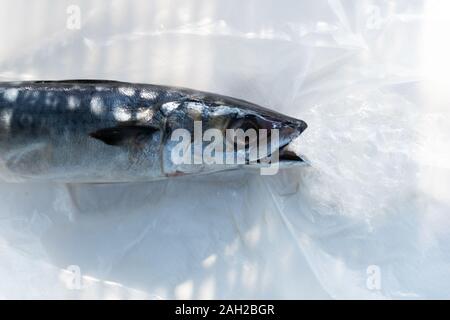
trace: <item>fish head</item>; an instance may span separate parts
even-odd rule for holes
[[[305,122],[243,100],[223,96],[213,95],[211,96],[192,97],[178,104],[176,108],[170,110],[166,118],[166,137],[172,137],[170,142],[166,138],[165,149],[165,171],[174,174],[207,172],[232,168],[238,166],[259,167],[272,161],[275,154],[281,166],[305,165],[305,159],[293,150],[291,143],[308,127]],[[176,155],[183,151],[191,161],[191,166],[177,164],[173,160],[174,150]],[[182,147],[174,148],[180,137],[177,133],[181,131],[185,132],[184,140],[190,139],[190,145],[186,144]],[[171,152],[171,161],[167,160]]]

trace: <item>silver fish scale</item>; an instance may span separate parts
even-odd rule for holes
[[[140,89],[132,89],[136,92],[126,91],[127,86],[114,82],[87,82],[37,82],[0,84],[0,156],[3,168],[14,173],[18,179],[25,178],[46,179],[52,176],[55,180],[82,181],[97,180],[99,175],[105,181],[137,180],[151,178],[155,175],[160,175],[159,150],[153,150],[161,144],[157,141],[144,147],[139,154],[134,154],[127,148],[120,148],[108,146],[90,137],[90,133],[103,128],[112,127],[137,119],[137,110],[156,108],[158,101],[166,95],[153,94],[151,99],[139,96]],[[92,99],[101,105],[101,110],[92,110]],[[153,157],[143,157],[150,152],[154,153]],[[146,88],[147,92],[156,92],[151,88]]]

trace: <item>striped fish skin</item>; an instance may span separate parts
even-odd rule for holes
[[[61,81],[33,81],[0,83],[0,181],[47,181],[99,183],[116,182],[149,181],[180,175],[205,173],[237,168],[232,165],[217,167],[202,164],[187,170],[172,163],[169,156],[173,144],[170,140],[171,133],[179,127],[193,132],[193,121],[202,121],[204,129],[215,128],[223,131],[234,122],[250,116],[268,126],[280,128],[283,139],[288,143],[306,128],[306,123],[245,101],[215,94],[182,88],[101,80],[65,80]],[[243,126],[247,125],[240,120]]]

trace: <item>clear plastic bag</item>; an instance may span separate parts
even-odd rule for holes
[[[310,167],[285,170],[276,176],[265,177],[247,172],[219,174],[206,177],[176,179],[151,183],[107,185],[0,184],[0,298],[387,298],[448,297],[450,292],[449,205],[448,107],[444,107],[447,96],[436,78],[448,64],[444,55],[434,56],[445,35],[445,4],[416,1],[143,1],[40,1],[36,3],[3,0],[0,32],[6,44],[0,48],[0,75],[3,80],[97,78],[183,86],[242,98],[305,120],[309,126],[296,147],[312,162]]]

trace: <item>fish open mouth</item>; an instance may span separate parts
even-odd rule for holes
[[[282,123],[280,128],[275,130],[276,136],[271,130],[271,135],[258,139],[257,147],[251,145],[246,151],[246,164],[260,167],[274,164],[278,164],[282,167],[287,167],[303,165],[310,165],[309,161],[302,155],[298,151],[298,141],[297,139],[307,127],[307,125],[304,121],[291,118],[289,120]],[[255,149],[259,148],[261,144],[267,146],[261,150],[264,152],[261,155],[260,150],[257,151],[259,158],[252,160],[251,159],[255,154]]]
[[[280,132],[286,139],[283,144],[282,143],[278,149],[278,161],[282,166],[285,165],[289,166],[294,165],[300,165],[309,163],[303,156],[298,153],[298,149],[296,141],[307,127],[306,122],[296,119],[291,119],[289,124],[283,129]],[[276,159],[272,159],[272,162],[277,160]]]
[[[280,163],[281,162],[290,162],[294,163],[299,162],[305,162],[303,158],[293,150],[292,145],[291,147],[289,143],[278,149],[279,155],[278,155]]]
[[[266,157],[257,160],[257,164],[264,165],[268,165],[271,163],[277,163],[283,167],[299,166],[304,165],[308,165],[309,163],[305,156],[298,154],[294,149],[293,143],[289,142],[278,148],[278,155],[273,154],[275,153],[270,154]]]

